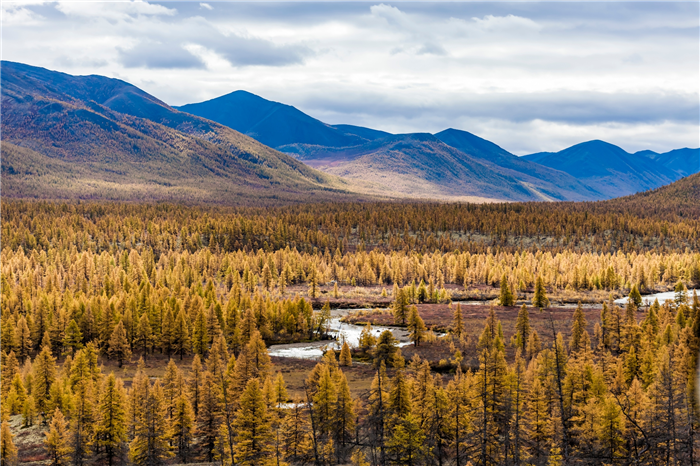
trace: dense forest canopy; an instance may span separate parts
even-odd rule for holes
[[[38,455],[56,464],[169,464],[205,461],[220,464],[560,464],[690,464],[696,461],[698,421],[694,393],[700,323],[698,298],[687,290],[700,286],[699,220],[693,201],[651,210],[640,196],[600,203],[517,204],[354,203],[242,208],[157,204],[2,201],[2,459],[9,464],[28,455],[17,449],[12,431],[36,428],[46,432]],[[400,349],[391,332],[363,334],[359,347],[327,352],[305,378],[302,392],[288,391],[284,364],[269,357],[267,345],[326,339],[331,303],[358,293],[389,300],[396,325],[407,330],[414,349]],[[491,289],[498,298],[478,328],[466,327],[467,306],[452,305],[448,334],[436,338],[416,306],[449,304],[452,298],[475,289]],[[599,307],[591,328],[581,307],[571,310],[568,328],[536,327],[528,312],[548,312],[549,298],[581,299]],[[375,368],[366,390],[350,389],[347,373],[356,364]],[[642,306],[640,292],[676,290],[676,301]],[[516,321],[503,325],[499,313],[522,305]],[[628,305],[617,305],[608,297],[631,296]],[[147,361],[163,361],[156,373]]]

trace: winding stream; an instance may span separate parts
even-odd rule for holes
[[[343,339],[352,347],[358,347],[361,333],[365,326],[352,324],[341,322],[341,317],[359,309],[337,309],[332,311],[332,317],[329,325],[330,329],[329,334],[333,336],[336,340],[329,340],[304,343],[299,343],[272,345],[267,349],[271,356],[295,358],[308,359],[317,359],[321,357],[326,348],[340,349]],[[402,328],[379,326],[372,326],[373,333],[377,338],[384,330],[390,330],[399,341],[399,346],[405,346],[411,343],[407,340],[407,331]]]
[[[657,299],[659,300],[659,304],[663,304],[667,301],[673,301],[675,298],[675,292],[671,291],[672,292],[665,292],[642,296],[643,305],[649,305],[653,304],[654,300]],[[700,296],[700,290],[688,290],[687,296],[689,305],[692,301],[693,291],[697,292]],[[613,301],[618,304],[627,304],[629,297],[625,297]]]

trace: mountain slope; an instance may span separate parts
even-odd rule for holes
[[[552,193],[505,174],[497,167],[474,158],[444,143],[434,136],[426,133],[394,135],[349,148],[334,148],[306,145],[289,146],[298,158],[313,167],[346,178],[372,182],[386,191],[412,197],[431,198],[479,198],[509,200],[553,200]]]
[[[459,150],[490,165],[502,173],[513,177],[523,182],[528,183],[548,193],[555,199],[573,201],[599,199],[604,198],[602,194],[587,186],[568,174],[521,158],[507,151],[496,144],[465,131],[450,128],[434,135],[437,138],[446,144]]]
[[[23,177],[27,182],[27,163],[39,171],[32,184],[36,197],[131,199],[164,199],[232,203],[253,201],[259,198],[305,199],[310,196],[335,197],[348,188],[347,184],[310,168],[290,157],[222,125],[173,109],[154,97],[123,81],[99,76],[74,76],[11,62],[2,62],[2,81],[3,195],[20,197],[28,188],[20,183]]]
[[[700,219],[700,173],[696,173],[687,177],[682,178],[666,186],[624,197],[613,199],[599,204],[603,207],[617,209],[623,215],[629,212],[638,212],[642,216],[650,216],[658,218],[666,218],[672,221],[679,218],[694,219]]]
[[[681,176],[686,176],[700,172],[700,148],[693,149],[689,148],[683,148],[674,150],[664,153],[658,153],[651,151],[641,151],[634,154],[637,155],[643,155],[660,163],[665,167],[675,172]]]
[[[567,173],[609,197],[616,197],[655,188],[672,182],[679,178],[677,174],[655,161],[641,155],[630,154],[617,146],[598,140],[594,140],[575,145],[556,153],[540,153],[528,155],[523,158]]]
[[[355,131],[343,131],[315,119],[291,106],[267,100],[245,91],[236,91],[229,94],[204,102],[175,107],[182,111],[214,121],[254,138],[264,144],[275,148],[294,143],[310,144],[334,147],[352,146],[365,142],[369,139],[357,135]]]

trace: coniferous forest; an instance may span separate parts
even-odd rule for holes
[[[336,203],[258,207],[228,207],[130,203],[9,201],[2,202],[2,426],[0,432],[2,464],[101,465],[219,464],[224,465],[663,465],[696,465],[700,449],[696,372],[700,339],[700,301],[692,290],[700,287],[700,210],[698,202],[661,192],[667,200],[655,203],[654,193],[597,203],[500,204]],[[366,326],[357,345],[334,341],[330,322],[342,310],[342,320]],[[310,345],[326,350],[316,360],[296,360],[270,351],[277,345]],[[673,299],[647,303],[642,296],[673,291]],[[388,325],[396,331],[375,331],[372,326]]]

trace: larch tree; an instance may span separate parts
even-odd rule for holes
[[[49,458],[50,466],[68,466],[71,462],[71,456],[72,450],[68,440],[68,429],[66,420],[62,412],[58,408],[54,411],[50,426],[49,431],[45,433],[46,437],[44,442]]]
[[[587,322],[583,313],[583,311],[580,301],[574,313],[572,325],[572,332],[569,347],[571,352],[576,352],[584,348],[586,340],[590,341],[590,337],[587,336],[586,326]]]
[[[426,328],[423,320],[420,316],[417,310],[416,306],[411,306],[408,320],[409,340],[413,343],[415,347],[419,346],[420,342],[424,339]]]
[[[240,407],[237,413],[235,424],[236,430],[236,444],[234,448],[235,462],[243,466],[254,466],[267,464],[272,456],[272,446],[273,434],[271,428],[270,418],[258,378],[254,378],[248,381],[240,399]]]
[[[537,276],[534,295],[532,302],[532,305],[540,310],[548,307],[550,303],[548,297],[547,297],[543,278],[541,276]]]
[[[42,414],[44,422],[48,422],[50,389],[57,377],[57,372],[55,359],[52,355],[49,347],[44,347],[32,364],[32,382],[31,386],[32,400],[36,405],[36,411]]]
[[[194,413],[190,402],[183,392],[177,399],[175,403],[175,408],[170,422],[171,426],[170,437],[174,442],[176,451],[176,457],[184,463],[188,463],[192,459],[194,452],[195,430]]]
[[[342,371],[338,371],[337,394],[334,419],[334,426],[333,430],[336,449],[336,459],[339,464],[344,460],[347,454],[347,447],[350,443],[353,432],[356,426],[355,407],[355,403],[352,398],[346,376]]]
[[[79,350],[71,368],[70,379],[73,395],[73,407],[71,411],[70,434],[70,441],[72,449],[72,461],[75,466],[83,466],[91,455],[91,446],[93,438],[95,416],[94,407],[94,386],[88,360],[83,350]]]
[[[515,301],[514,302],[514,297],[511,291],[506,274],[504,273],[502,276],[500,283],[500,287],[499,302],[501,306],[513,306]]]
[[[405,291],[397,286],[395,290],[394,300],[392,304],[393,310],[394,320],[396,324],[401,325],[406,325],[406,320],[408,316],[408,300]]]
[[[312,441],[310,433],[311,428],[307,413],[306,405],[298,398],[296,398],[287,412],[283,421],[282,430],[282,445],[284,453],[284,457],[291,462],[303,462],[311,456],[312,445]]]
[[[96,458],[110,466],[124,463],[128,460],[126,396],[122,381],[117,379],[112,372],[104,381],[100,394],[96,418],[94,442]]]
[[[134,344],[135,349],[139,350],[145,359],[152,350],[155,342],[155,340],[152,329],[148,316],[145,312],[141,317],[138,322]]]
[[[222,424],[222,416],[219,398],[221,395],[221,391],[215,381],[211,372],[205,371],[202,378],[201,395],[199,405],[199,411],[196,418],[197,422],[197,430],[199,433],[201,447],[207,461],[213,461],[217,435],[219,434],[219,429]]]
[[[24,361],[33,347],[33,343],[31,337],[31,333],[27,324],[25,317],[21,316],[18,320],[15,332],[14,333],[14,348],[17,352],[20,361]]]
[[[181,361],[185,354],[189,353],[191,346],[191,339],[189,329],[185,319],[185,313],[181,310],[178,314],[174,322],[172,330],[171,347],[177,355],[178,353]]]
[[[340,361],[339,361],[341,366],[345,366],[347,367],[352,365],[352,356],[350,348],[346,341],[343,341],[343,344],[341,348],[340,355]]]
[[[4,466],[13,466],[17,465],[18,459],[18,454],[17,449],[13,441],[13,437],[7,420],[3,420],[0,429],[0,462]]]
[[[201,355],[205,355],[209,348],[209,336],[204,313],[200,308],[195,319],[192,335],[192,351],[196,354]]]
[[[390,367],[400,367],[403,363],[398,342],[389,329],[382,332],[377,340],[376,346],[374,352],[374,361],[375,367],[379,367],[383,364]]]
[[[426,444],[425,446],[426,435],[421,427],[417,418],[413,414],[409,413],[398,420],[387,443],[387,448],[395,463],[409,466],[425,464]]]
[[[124,362],[130,360],[131,356],[131,350],[129,342],[127,339],[126,331],[123,322],[121,319],[114,329],[110,338],[107,351],[110,358],[116,359],[120,368],[122,367]]]
[[[530,337],[531,329],[529,319],[529,314],[527,308],[525,304],[523,304],[519,312],[515,328],[516,333],[515,336],[516,341],[516,345],[524,354],[526,351],[528,342]]]
[[[458,340],[462,335],[464,331],[464,327],[462,309],[461,304],[457,303],[453,315],[452,332],[457,336]]]
[[[138,466],[156,466],[163,465],[172,455],[169,443],[168,427],[165,415],[163,392],[159,380],[151,386],[146,385],[146,391],[143,404],[137,416],[134,430],[135,436],[130,445],[130,456],[133,463]]]
[[[71,319],[65,332],[65,336],[63,340],[63,346],[69,349],[71,354],[75,354],[75,352],[83,346],[83,336],[81,331],[78,325],[74,319]]]

